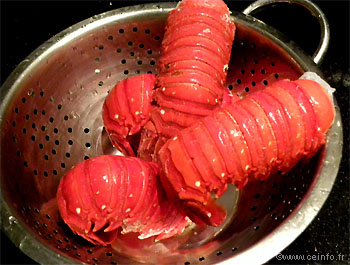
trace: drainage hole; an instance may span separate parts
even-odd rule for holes
[[[251,210],[254,211],[257,209],[257,205],[256,207],[255,205],[251,207]]]

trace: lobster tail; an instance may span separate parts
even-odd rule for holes
[[[141,136],[141,147],[138,152],[140,157],[147,160],[155,160],[160,147],[167,139],[176,134],[181,130],[191,125],[201,118],[207,116],[221,105],[223,100],[228,98],[229,93],[225,87],[227,71],[235,32],[235,24],[230,21],[228,8],[222,0],[209,1],[185,0],[175,9],[169,13],[164,37],[162,41],[161,54],[157,67],[160,72],[156,79],[156,88],[153,95],[155,106],[152,111],[151,118],[152,126],[148,125],[147,128],[154,127],[150,130],[144,129]],[[158,140],[160,141],[151,151],[144,148]]]
[[[155,79],[155,75],[151,74],[142,74],[144,75],[135,76],[119,81],[106,98],[103,107],[103,111],[102,115],[104,124],[113,145],[125,155],[135,156],[135,151],[138,147],[138,137],[136,135],[147,122],[149,120],[152,106],[151,104]]]
[[[177,205],[167,200],[157,180],[158,166],[152,162],[148,162],[132,157],[127,157],[106,155],[93,158],[82,162],[70,170],[62,179],[58,188],[57,197],[58,206],[61,216],[65,222],[74,232],[92,243],[105,245],[111,243],[121,233],[138,232],[140,238],[146,238],[157,235],[161,240],[182,232],[190,221]]]
[[[325,142],[325,133],[331,125],[334,118],[334,108],[327,92],[314,81],[306,80],[291,81],[287,80],[282,80],[275,83],[264,90],[254,93],[240,101],[226,106],[216,111],[211,115],[202,119],[193,125],[183,130],[164,145],[160,152],[160,158],[161,164],[165,171],[161,178],[162,182],[170,195],[181,201],[185,208],[189,208],[188,214],[197,222],[204,222],[210,225],[217,225],[221,223],[217,216],[222,216],[220,208],[213,206],[211,193],[215,193],[218,198],[225,192],[228,183],[233,183],[239,188],[244,187],[249,180],[263,180],[277,171],[287,172],[302,158],[307,158],[313,155]]]

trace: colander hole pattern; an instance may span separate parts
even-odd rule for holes
[[[100,18],[101,22],[98,26],[99,16],[78,25],[77,34],[61,46],[55,44],[31,65],[26,76],[21,78],[4,114],[2,125],[1,148],[6,157],[2,157],[2,194],[17,217],[9,220],[12,225],[22,225],[31,235],[68,262],[95,264],[136,264],[134,262],[184,264],[209,264],[226,260],[246,250],[268,235],[292,215],[313,184],[318,173],[319,164],[324,154],[324,149],[308,163],[301,163],[287,175],[277,174],[264,181],[249,184],[239,194],[232,186],[230,191],[236,194],[235,203],[228,202],[232,210],[232,220],[222,228],[215,230],[190,230],[190,241],[181,242],[181,238],[170,239],[166,245],[169,250],[152,255],[144,249],[122,248],[114,246],[101,247],[92,245],[73,234],[60,218],[58,212],[47,204],[55,195],[60,178],[74,165],[81,161],[103,154],[116,154],[102,126],[101,109],[105,97],[117,82],[127,77],[144,73],[155,73],[167,12],[171,6],[154,12],[141,12],[142,6],[135,14],[127,15],[127,9],[118,12],[107,22]],[[302,67],[283,50],[266,37],[243,24],[237,24],[237,33],[232,52],[228,75],[227,88],[242,98],[248,94],[261,89],[276,80],[283,78],[296,79],[303,71]],[[35,53],[41,52],[48,47],[42,46]],[[70,35],[65,33],[60,39]]]

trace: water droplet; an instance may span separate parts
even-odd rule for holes
[[[81,116],[79,114],[73,111],[72,110],[69,114],[69,119],[73,119],[78,118]]]
[[[14,216],[10,216],[9,219],[9,223],[12,224],[17,224],[18,223],[16,218]]]
[[[33,90],[30,90],[27,92],[28,96],[34,96],[34,94],[35,94]]]
[[[317,212],[321,209],[317,206],[314,206],[312,207],[315,212]]]

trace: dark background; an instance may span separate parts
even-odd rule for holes
[[[340,254],[345,256],[343,261],[308,261],[308,264],[350,264],[349,257],[349,157],[349,98],[350,80],[349,57],[349,0],[338,1],[321,0],[315,2],[324,12],[329,21],[331,33],[331,39],[329,49],[321,68],[329,83],[337,89],[335,96],[341,109],[342,115],[344,135],[344,142],[343,157],[338,176],[332,191],[324,206],[309,227],[288,247],[281,253],[285,255],[332,255],[336,257]],[[103,12],[125,6],[155,1],[1,1],[1,74],[1,85],[17,65],[34,49],[57,33],[82,20]],[[309,13],[296,5],[282,4],[265,10],[255,16],[278,29],[299,44],[308,54],[312,54],[318,45],[320,33],[317,20],[309,15]],[[1,231],[1,264],[37,264],[20,252]],[[232,1],[226,1],[231,10],[241,11],[253,1]],[[283,262],[273,258],[268,264],[277,264]]]

